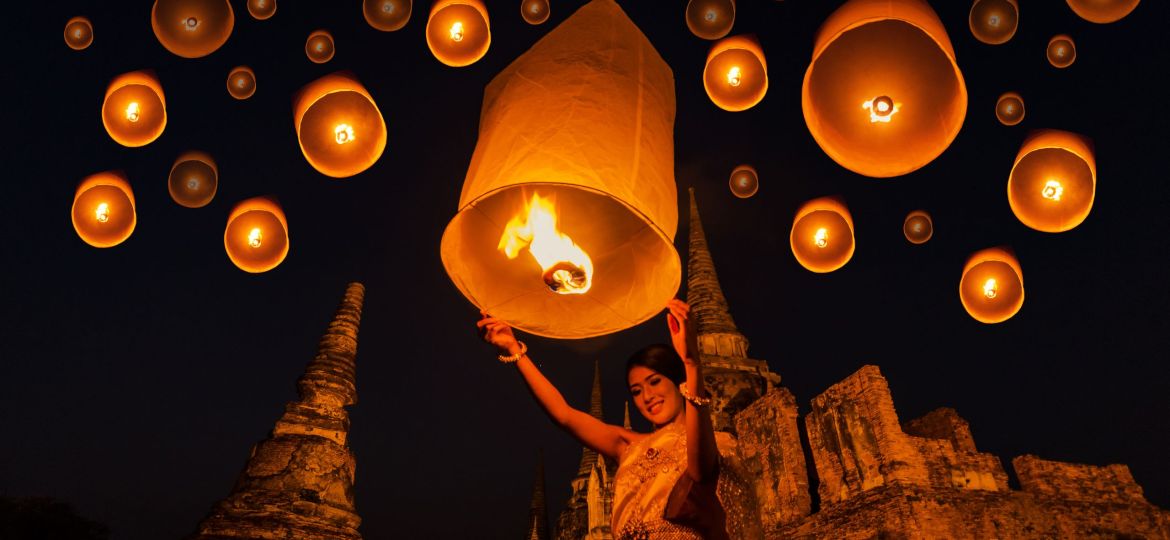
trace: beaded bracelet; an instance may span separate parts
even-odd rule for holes
[[[502,355],[498,355],[498,361],[505,363],[513,363],[518,361],[522,356],[526,354],[527,350],[527,346],[522,342],[518,340],[517,342],[520,346],[520,351],[513,355],[508,356]]]
[[[685,382],[684,382],[679,385],[680,391],[685,400],[697,407],[703,407],[711,403],[711,397],[702,398],[691,394],[688,389]]]

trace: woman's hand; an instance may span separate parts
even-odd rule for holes
[[[481,311],[482,319],[477,322],[477,327],[481,336],[484,341],[497,347],[505,355],[514,355],[521,350],[518,340],[515,337],[511,327],[505,322],[490,316],[485,311]]]
[[[684,363],[698,362],[697,334],[695,330],[693,321],[689,315],[690,308],[686,303],[676,298],[669,301],[666,307],[670,311],[667,315],[668,326],[670,331],[672,344]]]

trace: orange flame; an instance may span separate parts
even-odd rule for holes
[[[551,199],[546,199],[534,194],[524,211],[513,217],[506,226],[497,247],[510,259],[515,259],[526,247],[540,266],[544,275],[544,280],[551,290],[560,294],[582,294],[588,291],[592,285],[593,266],[590,256],[568,236],[557,229],[557,212]]]

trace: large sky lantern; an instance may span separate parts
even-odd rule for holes
[[[234,13],[228,0],[156,0],[152,9],[151,17],[152,27],[157,38],[168,51],[185,58],[198,58],[208,55],[220,48],[230,36],[234,27]]]
[[[904,221],[903,230],[904,235],[909,242],[917,245],[926,243],[933,235],[933,223],[930,214],[923,210],[916,210],[909,213]]]
[[[885,178],[907,174],[931,162],[951,144],[963,124],[968,100],[964,79],[956,63],[953,47],[939,18],[923,0],[850,0],[830,15],[819,30],[802,88],[802,106],[806,123],[815,140],[830,158],[849,170],[871,177]]]
[[[277,4],[276,0],[247,0],[247,10],[252,17],[258,20],[265,20],[272,17],[275,13],[277,8]]]
[[[250,273],[260,273],[268,271],[281,264],[288,254],[289,248],[288,224],[283,211],[276,201],[267,197],[255,197],[241,202],[234,207],[229,216],[224,236],[225,250],[230,260],[239,268]]]
[[[969,259],[964,268],[959,288],[961,303],[969,314],[978,321],[989,324],[999,323],[1009,319],[1019,312],[1024,302],[1024,293],[1022,271],[1019,262],[1011,251],[1005,248],[990,248],[975,253]]]
[[[314,63],[320,64],[325,63],[331,60],[335,53],[335,47],[332,34],[325,30],[316,30],[310,34],[306,41],[305,50],[307,57]]]
[[[743,164],[733,169],[729,179],[729,186],[733,194],[739,198],[747,198],[751,197],[757,193],[759,186],[759,180],[757,171],[750,165]]]
[[[753,36],[741,35],[723,39],[715,43],[709,52],[703,75],[704,87],[711,101],[724,110],[735,112],[750,109],[762,100],[768,88],[767,66],[763,50]]]
[[[453,67],[462,67],[474,63],[484,56],[489,48],[491,41],[489,16],[486,8],[480,0],[434,0],[425,30],[427,44],[433,55],[443,64]]]
[[[996,115],[998,120],[1005,126],[1013,126],[1019,124],[1023,119],[1025,115],[1025,107],[1022,97],[1017,92],[1006,92],[999,97],[996,104]]]
[[[71,219],[77,233],[84,242],[92,246],[102,248],[115,246],[126,240],[134,231],[136,224],[136,213],[134,196],[130,186],[124,176],[116,172],[109,171],[92,175],[84,179],[77,188],[71,211]]]
[[[1076,56],[1076,52],[1075,43],[1071,37],[1064,34],[1060,34],[1051,38],[1046,49],[1046,53],[1049,63],[1057,68],[1066,68],[1070,66],[1074,63]]]
[[[102,122],[108,134],[119,144],[129,147],[138,147],[146,145],[158,138],[164,131],[167,121],[165,96],[158,80],[150,71],[137,71],[119,75],[108,86],[102,106]]]
[[[735,17],[735,0],[689,0],[686,9],[686,18],[687,26],[694,35],[702,39],[713,40],[722,38],[728,34],[734,25]]]
[[[1055,233],[1070,230],[1083,222],[1090,212],[1095,198],[1096,178],[1096,161],[1090,142],[1082,136],[1064,131],[1046,130],[1035,133],[1021,147],[1008,180],[1008,198],[1012,211],[1022,223],[1036,230]]]
[[[975,38],[984,43],[994,45],[1006,43],[1013,37],[1018,27],[1019,11],[1017,0],[975,0],[972,6],[969,17],[969,24],[971,31]]]
[[[845,265],[851,258],[855,250],[854,226],[851,215],[841,200],[835,197],[822,197],[805,203],[796,214],[790,236],[790,243],[794,256],[801,265],[812,272],[825,273],[834,271]]]
[[[522,0],[521,5],[521,11],[522,17],[528,24],[537,25],[544,23],[549,18],[551,10],[548,0]]]
[[[172,198],[177,204],[189,208],[199,208],[207,205],[215,196],[218,184],[218,170],[215,162],[211,156],[203,152],[195,151],[189,151],[180,155],[173,165],[168,178],[168,190]]]
[[[302,153],[310,164],[321,173],[334,178],[344,178],[358,174],[373,165],[383,153],[387,140],[386,124],[373,98],[361,83],[349,73],[338,72],[318,79],[303,87],[294,102],[294,123]]]
[[[592,0],[569,17],[496,76],[485,89],[478,141],[466,177],[456,214],[443,233],[440,252],[445,269],[457,288],[476,306],[526,332],[554,338],[585,338],[620,331],[659,315],[680,286],[681,264],[673,243],[678,221],[673,138],[675,99],[673,74],[653,46],[613,0]]]
[[[1136,8],[1141,0],[1067,0],[1068,6],[1079,16],[1088,21],[1101,24],[1112,23],[1125,17]]]
[[[252,69],[246,66],[239,66],[232,69],[227,80],[227,88],[231,96],[238,100],[243,100],[252,96],[256,90],[256,81],[254,73]]]
[[[377,30],[387,32],[396,31],[404,27],[409,20],[412,12],[412,0],[363,0],[363,15],[368,24]]]
[[[83,50],[87,48],[92,44],[93,38],[93,27],[91,22],[86,17],[79,16],[68,19],[64,32],[64,38],[67,45],[74,50]]]

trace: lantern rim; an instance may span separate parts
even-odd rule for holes
[[[227,82],[227,86],[229,91],[229,95],[238,100],[244,100],[249,98],[254,95],[257,89],[254,71],[249,66],[241,65],[230,70]],[[241,73],[245,73],[251,78],[251,87],[244,93],[238,93],[232,89],[232,80],[236,75]]]
[[[1067,4],[1073,12],[1081,18],[1087,21],[1098,24],[1109,24],[1120,20],[1126,17],[1135,10],[1140,3],[1140,0],[1134,0],[1131,5],[1114,8],[1095,8],[1085,5],[1084,1],[1072,0],[1066,0]]]
[[[1082,135],[1062,130],[1046,129],[1033,132],[1024,142],[1013,164],[1007,185],[1008,201],[1014,215],[1029,228],[1043,232],[1056,233],[1068,231],[1080,225],[1091,212],[1094,203],[1097,183],[1097,168],[1093,150],[1089,139]],[[1058,227],[1042,228],[1040,223],[1030,218],[1025,219],[1017,208],[1019,204],[1012,195],[1012,187],[1016,179],[1016,171],[1020,164],[1032,153],[1046,149],[1062,150],[1075,156],[1086,165],[1090,173],[1091,189],[1084,209],[1077,214],[1071,225]]]
[[[136,228],[137,218],[136,203],[132,188],[122,171],[104,171],[88,176],[78,184],[70,211],[71,221],[79,237],[88,245],[99,248],[107,248],[117,246],[130,237]],[[130,208],[130,220],[126,230],[118,238],[108,241],[95,240],[82,233],[82,229],[77,219],[77,204],[82,195],[94,188],[107,186],[115,188],[126,197]]]
[[[733,169],[729,177],[729,185],[733,194],[738,198],[743,199],[749,198],[755,195],[759,189],[759,176],[757,170],[752,166],[748,164],[742,164],[733,168]],[[753,188],[749,193],[741,194],[735,190],[734,184],[734,180],[737,174],[744,171],[750,172],[755,180],[755,184]]]
[[[162,135],[166,127],[168,117],[166,107],[166,99],[160,83],[152,70],[139,70],[121,74],[112,79],[107,88],[102,104],[102,120],[103,126],[107,132],[115,141],[124,146],[131,147],[140,147],[149,144]],[[161,118],[158,125],[150,136],[125,142],[125,137],[115,137],[111,125],[106,117],[106,108],[111,97],[120,90],[129,86],[142,86],[148,88],[157,98],[161,106]]]
[[[286,217],[281,207],[273,198],[266,196],[260,196],[241,201],[235,205],[229,215],[224,232],[224,242],[225,252],[236,267],[248,273],[257,274],[269,271],[280,265],[287,257],[291,243],[290,235]],[[229,240],[228,234],[234,221],[242,215],[253,211],[267,213],[275,217],[282,227],[283,239],[283,246],[273,261],[265,265],[250,265],[237,258]]]
[[[74,16],[67,21],[64,30],[64,36],[67,46],[76,51],[86,50],[92,43],[94,39],[93,23],[86,16]],[[86,28],[88,35],[83,43],[74,43],[70,38],[68,29],[76,23],[82,23]]]
[[[856,234],[853,219],[848,209],[840,198],[832,196],[813,199],[802,204],[796,212],[790,232],[790,249],[800,266],[812,272],[821,274],[833,272],[843,267],[851,261],[856,249]],[[802,255],[798,248],[795,235],[797,227],[804,218],[816,212],[822,211],[832,213],[840,217],[848,229],[850,238],[848,250],[841,258],[840,263],[831,266],[819,265],[808,262],[806,257]]]
[[[551,7],[549,4],[548,0],[542,0],[545,9],[543,11],[543,16],[536,18],[530,18],[527,12],[526,8],[529,3],[535,0],[525,0],[521,2],[521,9],[522,17],[529,25],[538,25],[542,24],[548,20],[551,14]]]
[[[156,38],[163,47],[171,53],[184,58],[200,58],[211,54],[218,50],[227,42],[234,30],[235,16],[230,1],[224,0],[226,11],[224,18],[224,27],[219,29],[218,35],[201,46],[181,43],[177,45],[168,41],[174,39],[174,35],[159,24],[158,19],[159,0],[155,0],[151,12],[151,25]]]
[[[361,82],[348,72],[336,72],[321,77],[305,85],[297,94],[294,101],[294,126],[301,153],[316,171],[333,178],[347,178],[368,170],[384,153],[388,138],[386,121],[377,103]],[[373,161],[355,172],[339,173],[331,168],[327,171],[322,169],[323,164],[311,156],[312,152],[307,152],[301,134],[302,122],[307,112],[317,103],[329,95],[344,92],[353,92],[363,97],[378,115],[378,131],[375,144],[371,153],[376,156]]]
[[[1022,122],[1026,114],[1026,107],[1022,97],[1018,92],[1010,91],[1002,94],[996,101],[996,116],[999,121],[1006,126],[1015,126]],[[1010,99],[1014,99],[1019,103],[1021,110],[1017,118],[1013,120],[1004,118],[999,112],[1000,105],[1005,101]]]
[[[182,206],[189,208],[200,208],[207,205],[213,200],[218,189],[218,168],[216,163],[212,157],[205,152],[194,150],[188,150],[177,157],[168,174],[168,191],[173,201]],[[206,197],[206,201],[201,204],[192,205],[180,200],[176,195],[173,184],[170,180],[173,176],[178,166],[189,161],[197,161],[206,165],[211,169],[213,176],[213,183],[210,192]]]
[[[756,37],[751,34],[742,34],[721,39],[712,45],[704,65],[703,76],[704,89],[710,99],[717,107],[730,112],[738,112],[750,109],[761,102],[766,95],[769,88],[769,79],[766,58]],[[755,94],[741,103],[729,104],[726,99],[716,99],[716,95],[721,91],[712,87],[708,76],[708,72],[714,60],[725,53],[734,51],[743,51],[749,54],[759,65],[759,69],[763,76],[762,84]]]
[[[973,36],[980,42],[990,45],[999,45],[1010,41],[1014,36],[1018,30],[1019,7],[1016,0],[1003,0],[1012,6],[1017,22],[1013,27],[1010,33],[1000,38],[986,40],[987,36],[975,30],[977,26],[975,19],[975,9],[982,0],[974,0],[968,19],[969,25]]]
[[[1022,269],[1017,259],[1011,249],[1006,247],[995,247],[984,249],[973,253],[966,262],[960,279],[959,290],[961,303],[968,315],[980,322],[986,324],[994,324],[1003,322],[1015,316],[1022,307],[1026,294]],[[970,304],[963,292],[963,287],[971,270],[980,265],[988,262],[997,262],[1005,264],[1011,268],[1019,285],[1019,297],[1013,303],[1007,315],[1002,317],[988,317],[981,313],[977,306]]]
[[[270,11],[260,11],[260,9],[254,7],[253,1],[249,0],[246,3],[247,10],[254,19],[261,21],[266,20],[274,16],[277,9],[276,0],[272,0],[272,7]]]
[[[377,11],[370,8],[377,2],[371,2],[371,0],[363,0],[363,16],[367,23],[373,28],[379,31],[386,32],[392,32],[402,29],[409,21],[413,13],[413,0],[404,0],[407,6],[406,15],[399,21],[393,24],[385,24],[375,16],[371,16],[371,11]]]
[[[926,244],[933,236],[933,220],[929,212],[920,209],[909,212],[904,220],[903,227],[904,235],[909,242],[916,245]],[[914,239],[907,233],[906,228],[909,224],[910,220],[917,217],[921,217],[925,219],[929,225],[930,229],[926,237],[919,240]]]
[[[489,14],[484,4],[479,0],[437,0],[432,6],[424,31],[428,48],[434,57],[442,63],[451,67],[464,67],[475,63],[484,57],[491,46],[491,27]],[[486,37],[483,44],[475,54],[469,56],[465,59],[459,59],[453,60],[447,55],[438,54],[429,29],[436,14],[446,8],[458,5],[466,5],[475,10],[483,21],[486,32]]]
[[[693,24],[691,18],[687,16],[684,17],[688,27],[692,34],[702,39],[709,40],[718,40],[723,38],[733,30],[736,13],[736,5],[735,0],[726,0],[731,9],[730,14],[731,22],[722,33],[710,33],[699,30],[697,26]],[[685,13],[689,15],[692,6],[696,0],[688,0]]]

